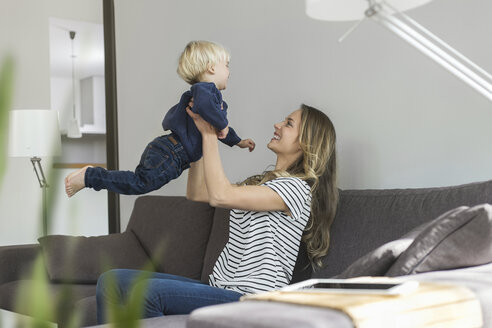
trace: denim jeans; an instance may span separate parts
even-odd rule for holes
[[[97,301],[97,320],[99,325],[108,321],[106,311],[108,306],[119,306],[125,303],[139,287],[143,287],[145,291],[143,301],[143,317],[148,318],[176,314],[188,314],[198,308],[206,306],[237,301],[243,295],[237,292],[223,289],[205,284],[200,281],[174,275],[154,272],[146,272],[137,270],[123,269],[109,270],[100,276],[97,283],[96,297]],[[138,277],[145,275],[145,278],[139,280]]]
[[[130,171],[117,171],[107,170],[101,167],[87,168],[85,175],[85,185],[98,191],[102,189],[106,189],[117,193],[130,195],[143,194],[158,189],[170,181],[180,176],[183,171],[189,167],[189,162],[188,157],[178,137],[173,134],[158,137],[148,144],[143,153],[139,163],[134,172]]]

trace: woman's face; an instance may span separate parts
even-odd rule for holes
[[[292,113],[281,122],[274,124],[275,131],[273,137],[267,146],[271,150],[279,156],[283,155],[290,157],[294,160],[303,153],[299,142],[299,137],[301,121],[301,110],[299,109]]]

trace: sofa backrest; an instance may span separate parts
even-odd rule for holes
[[[204,258],[204,263],[203,267],[201,280],[204,282],[208,282],[208,278],[212,271],[216,261],[226,244],[228,240],[229,230],[229,214],[230,210],[221,208],[216,208],[214,214],[212,227]]]
[[[340,201],[336,217],[331,230],[331,243],[329,251],[324,260],[325,268],[314,272],[312,277],[331,277],[340,273],[357,259],[370,251],[387,242],[397,239],[418,225],[431,220],[451,209],[461,206],[471,206],[486,203],[492,203],[492,180],[488,181],[448,187],[412,189],[360,190],[346,190],[340,192]]]
[[[199,280],[202,274],[203,261],[208,243],[213,220],[214,209],[205,203],[189,201],[184,197],[160,196],[142,196],[136,199],[132,214],[126,232],[133,232],[146,253],[152,260],[157,271],[167,273],[179,275]]]
[[[484,203],[492,203],[492,180],[488,181],[448,187],[411,189],[347,190],[340,191],[340,201],[336,217],[331,230],[331,245],[328,255],[324,258],[325,267],[312,273],[309,267],[305,249],[302,244],[294,273],[293,282],[314,277],[331,277],[340,273],[358,258],[385,243],[400,237],[422,223],[432,220],[448,210],[461,206],[472,206]],[[134,233],[148,256],[152,258],[157,271],[180,275],[207,282],[214,265],[228,238],[229,210],[218,208],[214,209],[207,204],[189,201],[183,197],[161,196],[141,196],[136,201],[127,230]]]

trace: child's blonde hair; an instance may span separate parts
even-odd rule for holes
[[[199,82],[200,76],[212,66],[222,61],[229,61],[230,55],[228,51],[221,45],[207,41],[191,41],[186,46],[180,57],[177,72],[183,80],[192,85]]]

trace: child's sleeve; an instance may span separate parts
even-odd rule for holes
[[[241,139],[236,133],[232,127],[229,127],[229,130],[227,136],[223,139],[218,139],[222,142],[227,145],[232,147],[241,141]]]
[[[194,102],[193,111],[198,114],[209,123],[219,130],[222,130],[227,127],[228,123],[226,115],[227,111],[222,109],[222,97],[220,93],[212,83],[198,83],[192,86],[192,90]]]

